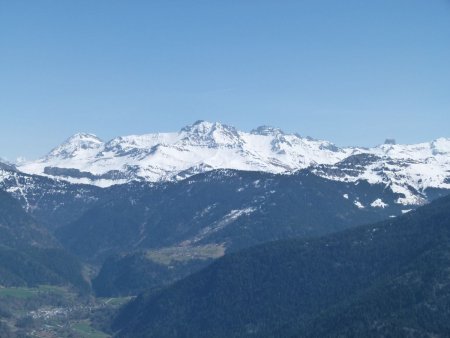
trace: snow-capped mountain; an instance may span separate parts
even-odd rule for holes
[[[85,183],[106,186],[123,183],[133,180],[157,181],[183,178],[190,175],[214,169],[231,169],[277,173],[289,172],[316,164],[333,164],[351,155],[353,149],[340,149],[326,141],[320,141],[284,133],[280,130],[268,127],[260,127],[248,133],[239,131],[228,125],[199,121],[191,125],[183,128],[178,132],[128,136],[115,138],[107,142],[102,142],[96,135],[82,133],[74,135],[41,159],[20,165],[19,169],[25,173],[44,175],[63,178],[75,183]]]
[[[441,138],[431,142],[412,145],[385,144],[369,149],[359,149],[360,153],[348,157],[343,160],[331,165],[319,165],[312,168],[313,172],[320,176],[335,180],[346,181],[354,181],[365,180],[371,183],[383,183],[394,192],[405,195],[397,202],[403,204],[420,205],[427,201],[426,189],[450,189],[450,139]]]
[[[299,169],[310,168],[314,174],[330,179],[349,182],[363,180],[373,183],[383,183],[393,191],[405,195],[397,201],[403,204],[421,204],[427,200],[424,191],[430,188],[450,189],[450,139],[441,138],[431,142],[412,145],[396,145],[391,142],[372,148],[362,148],[354,147],[340,148],[329,142],[285,133],[279,129],[266,126],[259,127],[249,132],[242,132],[231,126],[203,121],[198,121],[193,124],[182,128],[179,132],[124,136],[105,142],[94,135],[82,133],[74,135],[41,159],[19,164],[18,169],[26,173],[41,175],[62,179],[74,183],[84,183],[104,187],[136,180],[152,182],[182,179],[199,173],[217,169],[230,169],[276,173],[291,173]]]

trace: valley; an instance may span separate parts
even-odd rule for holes
[[[1,337],[14,337],[59,338],[65,337],[96,338],[104,338],[111,337],[111,333],[105,333],[104,320],[120,307],[132,298],[97,298],[81,296],[74,290],[67,287],[48,285],[41,285],[36,287],[16,287],[0,288],[0,309],[1,313],[0,332]]]

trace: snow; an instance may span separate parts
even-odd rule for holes
[[[348,155],[348,151],[335,147],[329,142],[303,138],[293,134],[285,134],[280,131],[268,133],[268,127],[248,133],[239,131],[232,127],[216,123],[198,121],[192,125],[185,127],[176,133],[163,133],[118,137],[105,143],[94,135],[81,133],[75,135],[40,159],[20,164],[20,170],[27,173],[51,176],[45,173],[45,167],[76,169],[82,172],[87,172],[98,177],[93,179],[70,176],[60,177],[73,183],[83,183],[104,186],[123,183],[128,180],[138,179],[152,182],[175,179],[180,172],[195,169],[192,174],[215,169],[231,169],[251,171],[261,171],[275,173],[284,173],[308,167],[317,163],[335,163],[343,159]],[[113,171],[130,174],[128,179],[106,179],[101,176]]]
[[[313,168],[313,172],[318,175],[329,179],[347,182],[358,182],[364,180],[371,184],[383,184],[393,192],[401,195],[395,203],[406,205],[420,205],[427,202],[424,191],[429,188],[435,188],[450,189],[450,138],[440,138],[430,142],[410,145],[392,144],[384,144],[370,149],[358,148],[353,148],[355,154],[363,154],[375,156],[373,160],[363,165],[354,165],[350,170],[343,165],[344,169],[340,171],[340,162],[328,167],[331,171],[323,170],[319,168]]]
[[[195,236],[188,240],[183,241],[182,245],[190,245],[194,244],[211,235],[221,230],[227,226],[231,224],[239,218],[243,216],[247,216],[255,212],[258,209],[254,207],[249,207],[242,209],[234,209],[225,215],[219,220],[212,224],[201,229]]]
[[[370,204],[373,207],[383,208],[388,207],[388,204],[387,204],[382,201],[383,200],[379,198],[375,200]]]
[[[366,208],[364,206],[360,201],[356,200],[354,201],[354,205],[360,209]]]
[[[287,134],[276,128],[264,126],[255,129],[250,132],[244,132],[223,124],[204,121],[198,121],[177,132],[122,136],[105,142],[93,134],[83,133],[75,134],[45,156],[37,160],[17,163],[18,169],[26,173],[55,177],[74,183],[90,184],[105,187],[137,180],[152,182],[183,179],[194,174],[216,169],[229,169],[287,174],[309,167],[317,175],[333,180],[358,183],[363,180],[373,184],[381,183],[393,192],[399,194],[396,203],[407,205],[418,205],[426,203],[425,190],[429,188],[450,189],[450,138],[439,138],[433,141],[410,145],[394,144],[384,144],[371,148],[352,147],[339,148],[327,141],[318,140],[293,134]],[[74,169],[90,175],[76,175],[69,173],[64,176],[51,176],[47,168]],[[344,161],[351,155],[365,155],[374,157],[363,163],[349,164]],[[374,201],[371,207],[383,207],[383,203]]]

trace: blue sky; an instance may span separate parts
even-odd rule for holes
[[[382,0],[366,1],[288,0],[122,1],[107,0],[47,1],[0,1],[0,156],[12,159],[18,156],[38,157],[77,131],[93,132],[105,140],[120,135],[176,130],[199,119],[224,122],[246,131],[266,123],[286,130],[329,140],[339,145],[376,145],[391,136],[404,143],[417,142],[450,135],[450,0]]]

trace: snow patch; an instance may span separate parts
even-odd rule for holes
[[[387,204],[382,201],[383,200],[379,198],[375,200],[370,204],[373,207],[383,208],[388,207],[388,204]]]
[[[354,201],[354,205],[360,209],[366,208],[365,207],[360,201],[356,200]]]

